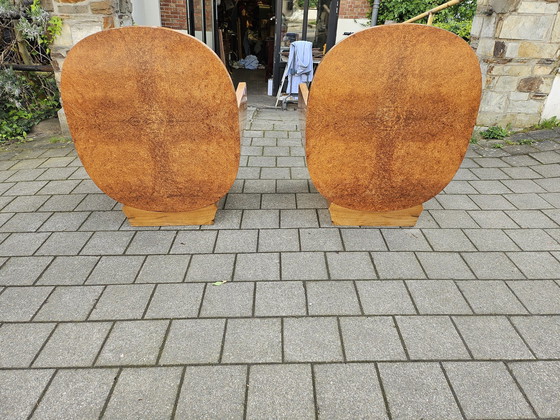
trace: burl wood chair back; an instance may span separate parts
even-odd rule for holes
[[[436,195],[451,181],[464,158],[475,123],[481,96],[481,73],[476,55],[465,41],[451,33],[437,28],[411,24],[400,24],[372,28],[356,33],[332,48],[319,65],[310,92],[301,84],[300,105],[304,115],[307,163],[312,181],[317,189],[330,203],[330,211],[333,222],[340,225],[386,225],[413,226],[422,210],[422,204]]]
[[[227,70],[213,51],[197,39],[169,29],[141,27],[126,27],[97,33],[84,39],[71,49],[63,65],[61,88],[63,104],[77,152],[87,172],[98,187],[108,195],[124,205],[123,209],[131,224],[140,226],[207,224],[213,223],[217,202],[231,187],[238,171],[240,152],[240,136],[243,128],[246,105],[246,88],[243,82],[236,93]]]

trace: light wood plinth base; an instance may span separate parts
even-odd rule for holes
[[[421,205],[401,210],[381,212],[355,210],[342,207],[331,202],[329,209],[333,225],[344,226],[415,226],[417,220],[423,209],[423,205]]]
[[[142,210],[127,206],[123,206],[122,210],[128,219],[131,226],[173,226],[196,225],[213,225],[217,207],[215,203],[203,208],[184,212],[159,212]]]

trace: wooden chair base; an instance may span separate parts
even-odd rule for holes
[[[419,216],[423,210],[423,205],[421,205],[401,210],[381,212],[356,210],[345,208],[331,202],[329,209],[333,225],[344,226],[407,226],[405,227],[415,226]]]
[[[127,206],[123,206],[122,210],[128,219],[131,226],[173,226],[196,225],[213,225],[217,207],[215,203],[203,208],[184,212],[159,212],[142,210]]]

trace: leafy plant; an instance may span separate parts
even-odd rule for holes
[[[509,136],[510,132],[508,128],[504,128],[499,126],[491,126],[493,127],[490,127],[486,130],[481,132],[480,134],[482,138],[489,139],[502,139]]]
[[[434,15],[434,26],[450,31],[458,35],[467,40],[470,38],[470,34],[472,23],[476,10],[476,0],[466,0],[461,3],[443,10]],[[444,4],[444,0],[381,0],[379,10],[378,21],[381,25],[387,20],[398,22],[403,22],[438,6]],[[428,18],[426,18],[416,23],[426,23]],[[370,0],[371,5],[374,0]]]
[[[535,130],[544,129],[551,129],[556,127],[560,127],[560,120],[558,120],[556,116],[544,120],[540,122],[540,123],[533,127]]]
[[[497,144],[492,144],[491,147],[496,149],[500,149],[504,147],[504,144],[500,143],[495,143]]]

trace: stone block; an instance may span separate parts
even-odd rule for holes
[[[553,65],[543,64],[538,64],[534,67],[533,73],[537,76],[541,76],[554,75],[555,71],[555,67]]]
[[[507,104],[508,95],[506,92],[502,92],[484,91],[481,102],[480,109],[481,112],[492,112],[496,113],[505,112]],[[481,122],[477,122],[481,125],[493,125],[492,123],[488,124],[485,124],[486,121]]]
[[[547,35],[554,22],[554,16],[539,15],[535,16],[510,15],[504,19],[502,28],[499,35],[499,38],[543,41],[547,40]]]
[[[519,78],[514,76],[500,76],[497,80],[494,86],[494,90],[498,91],[502,91],[509,92],[514,91],[517,87],[519,82]]]
[[[490,5],[495,13],[501,14],[510,12],[515,11],[519,4],[520,0],[491,0],[487,2],[486,1],[486,5]]]
[[[89,9],[87,5],[59,5],[57,8],[57,13],[62,14],[85,14],[89,12]]]
[[[106,14],[108,15],[113,13],[115,9],[113,0],[103,0],[101,1],[95,1],[91,3],[90,4],[90,9],[93,14]]]
[[[85,21],[87,20],[75,21],[69,19],[65,21],[70,25],[70,29],[73,42],[75,44],[88,36],[100,31],[103,29],[103,24],[102,20],[93,20]]]
[[[550,41],[556,43],[560,42],[560,13],[557,13],[555,21],[555,24],[552,32]]]
[[[542,109],[543,105],[543,101],[531,100],[510,100],[508,106],[508,112],[521,113],[540,113]]]
[[[480,38],[477,50],[477,55],[480,57],[487,56],[491,56],[493,55],[494,47],[494,39],[492,38]]]
[[[521,79],[518,84],[517,90],[521,92],[535,92],[539,91],[544,81],[543,77],[538,77],[532,76],[534,77],[529,77]]]
[[[545,1],[523,1],[520,5],[517,11],[518,13],[537,14],[554,14],[558,12],[558,4],[555,2],[553,3]]]
[[[535,42],[525,41],[521,42],[519,46],[518,57],[523,58],[554,58],[558,51],[558,43],[549,43]]]

